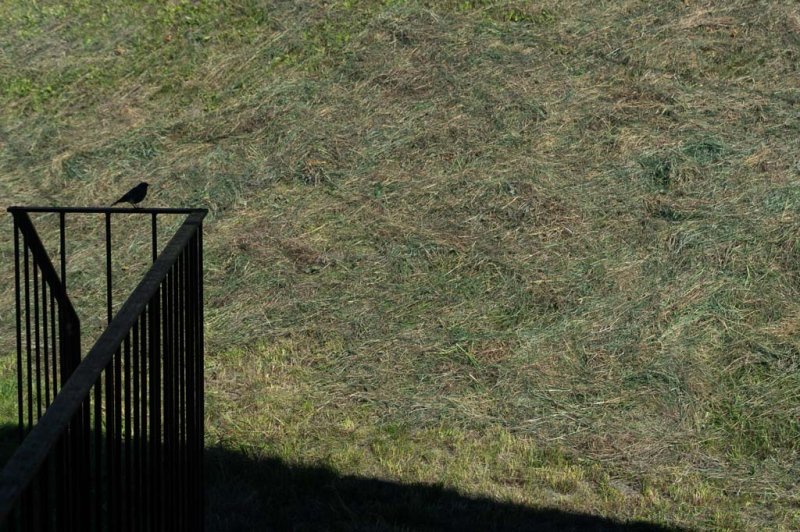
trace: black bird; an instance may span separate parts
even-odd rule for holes
[[[111,205],[115,205],[119,203],[126,202],[130,203],[134,207],[139,203],[143,201],[147,193],[147,189],[149,185],[147,182],[142,182],[134,187],[126,193],[118,200]]]

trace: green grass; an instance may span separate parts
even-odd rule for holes
[[[535,506],[699,528],[744,530],[800,528],[800,446],[800,246],[800,129],[798,71],[800,12],[794,2],[530,2],[318,1],[27,2],[12,0],[0,4],[0,196],[6,204],[108,204],[142,178],[154,184],[149,205],[206,205],[207,443],[293,464],[329,467],[336,472],[413,483],[437,483],[466,493]],[[87,221],[74,220],[73,295],[88,309],[103,289],[94,271],[101,232]],[[13,314],[0,310],[0,352],[13,352]],[[10,265],[9,230],[0,232],[1,263]],[[91,310],[83,318],[91,332],[101,327],[103,314]],[[121,251],[120,265],[147,245],[136,240]],[[141,272],[141,264],[120,274],[129,286]],[[0,309],[14,308],[10,291],[1,292]],[[14,373],[8,356],[2,366],[7,381]],[[0,283],[11,282],[9,267],[0,270]]]

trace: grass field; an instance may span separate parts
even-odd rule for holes
[[[0,4],[0,200],[5,204],[108,204],[141,179],[152,183],[149,206],[206,206],[207,446],[254,459],[409,485],[429,484],[506,503],[693,529],[800,530],[800,68],[800,5],[790,0],[709,2],[441,1],[42,1],[6,0]],[[284,512],[259,479],[237,484],[212,463],[209,524],[215,530],[248,529]],[[13,351],[10,226],[0,232],[0,353]],[[100,295],[89,252],[71,258],[76,294],[87,299]],[[1,358],[3,415],[13,418],[12,356]],[[102,237],[80,219],[71,227],[88,245]]]

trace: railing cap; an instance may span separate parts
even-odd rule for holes
[[[200,212],[207,214],[209,210],[202,208],[176,208],[154,207],[150,208],[142,207],[113,207],[91,206],[87,207],[51,206],[10,206],[6,210],[11,213],[19,212],[38,213],[74,213],[81,214],[104,213],[124,214],[128,213],[151,214],[191,214]]]

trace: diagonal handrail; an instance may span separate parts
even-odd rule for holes
[[[12,207],[8,209],[14,217],[26,243],[32,254],[35,262],[39,265],[45,280],[54,292],[55,297],[69,314],[69,320],[79,325],[80,321],[78,316],[62,282],[31,220],[27,213],[23,210]]]

